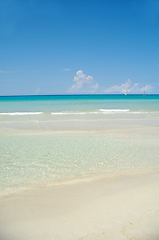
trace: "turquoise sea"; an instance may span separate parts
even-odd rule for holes
[[[13,191],[22,189],[46,186],[61,182],[112,176],[122,174],[134,173],[140,171],[147,171],[159,169],[159,95],[65,95],[55,96],[10,96],[0,97],[0,190],[2,195],[8,194]]]
[[[87,112],[85,113],[96,112],[101,113],[101,109],[106,110],[118,109],[125,110],[143,112],[159,112],[159,95],[145,95],[147,96],[139,95],[123,95],[125,94],[119,95],[70,95],[36,96],[10,96],[0,97],[0,114],[12,113],[12,114],[20,112],[23,113],[36,113],[40,112],[45,113],[80,113]]]

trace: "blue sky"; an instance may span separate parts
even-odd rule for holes
[[[143,93],[144,90],[148,93],[159,93],[159,0],[55,0],[0,0],[0,95],[39,94],[62,94],[85,93]]]

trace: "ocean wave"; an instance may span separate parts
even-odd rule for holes
[[[43,112],[10,112],[8,113],[0,113],[0,115],[13,115],[11,116],[16,115],[36,115],[43,114]]]
[[[51,112],[52,115],[78,115],[93,114],[97,114],[112,113],[117,113],[124,112],[128,112],[131,110],[127,109],[101,109],[92,111],[79,112],[81,111],[77,112],[72,111],[66,112],[68,111],[58,112]]]
[[[127,109],[101,109],[99,110],[105,113],[109,113],[116,112],[114,113],[124,112],[128,112],[131,110]]]
[[[51,112],[52,115],[71,115],[74,114],[72,115],[83,114],[87,114],[91,112]]]
[[[0,113],[0,116],[17,116],[34,115],[48,114],[55,115],[73,115],[82,115],[97,114],[95,115],[102,114],[110,114],[127,113],[137,113],[135,114],[144,113],[149,113],[146,111],[133,111],[129,109],[97,109],[99,110],[95,110],[77,111],[67,111],[51,112],[33,112],[12,112]]]

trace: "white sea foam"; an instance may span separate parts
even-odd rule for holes
[[[99,110],[105,113],[119,112],[128,112],[131,110],[127,109],[101,109]]]
[[[11,112],[13,113],[10,112],[8,113],[0,113],[0,115],[36,115],[43,114],[43,112]]]
[[[55,115],[69,115],[74,114],[72,115],[81,114],[86,114],[87,112],[53,112],[50,114]],[[89,113],[90,112],[88,112],[88,113]]]
[[[115,113],[124,112],[128,112],[131,110],[127,109],[99,109],[98,111],[94,111],[80,112],[51,112],[52,115],[79,115],[92,114],[96,114],[111,113]]]

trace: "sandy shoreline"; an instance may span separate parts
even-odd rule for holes
[[[98,240],[111,239],[115,240],[136,239],[144,240],[147,239],[155,240],[159,239],[159,171],[107,178],[95,180],[55,185],[47,188],[33,190],[0,198],[0,239],[3,240],[49,240],[64,239],[75,240],[80,239],[91,240],[100,239]]]

